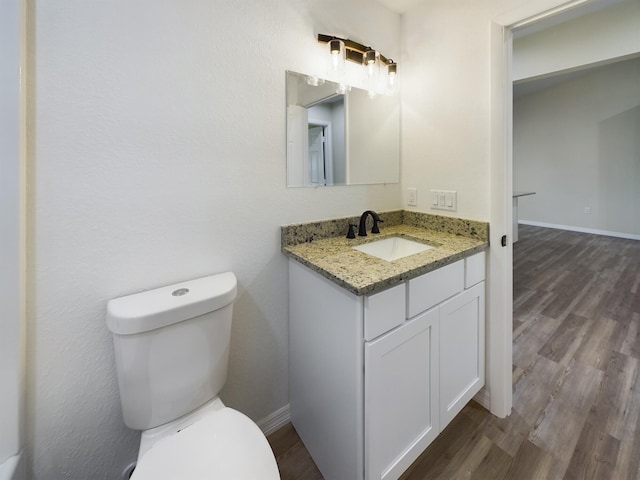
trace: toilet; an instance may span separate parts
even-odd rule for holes
[[[227,272],[114,299],[108,302],[106,323],[113,336],[117,374],[124,421],[129,428],[142,431],[136,466],[130,478],[134,480],[162,480],[166,479],[203,480],[233,479],[238,480],[276,480],[280,478],[274,455],[260,428],[244,414],[225,406],[218,396],[227,376],[233,303],[237,292],[237,280],[233,273]]]

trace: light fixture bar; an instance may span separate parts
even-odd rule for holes
[[[364,45],[349,39],[344,39],[339,37],[323,34],[318,34],[318,42],[323,43],[329,43],[334,40],[342,41],[345,47],[346,59],[350,61],[364,65],[367,52],[373,51],[375,54],[376,51],[370,47]],[[387,66],[394,65],[394,71],[397,67],[397,63],[381,54],[380,52],[376,52],[380,61]]]

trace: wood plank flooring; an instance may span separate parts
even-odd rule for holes
[[[507,419],[497,419],[473,401],[467,406],[403,475],[401,480],[456,479],[499,480],[564,479],[640,480],[640,241],[628,240],[521,225],[519,242],[514,246],[513,411]],[[280,467],[282,480],[322,480],[322,476],[290,424],[269,437]]]

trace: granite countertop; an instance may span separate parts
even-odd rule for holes
[[[380,224],[380,234],[369,234],[365,237],[346,238],[348,223],[357,223],[358,216],[282,227],[282,252],[356,295],[372,294],[484,250],[488,248],[488,224],[479,222],[407,211],[392,211],[378,213],[385,223]],[[400,236],[430,245],[432,249],[389,262],[356,250],[351,247],[393,236]]]

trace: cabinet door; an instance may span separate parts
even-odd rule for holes
[[[484,282],[482,282],[440,305],[440,421],[443,429],[485,384],[485,321]]]
[[[397,479],[411,464],[439,433],[438,408],[438,309],[426,312],[374,341],[365,344],[365,479]]]

